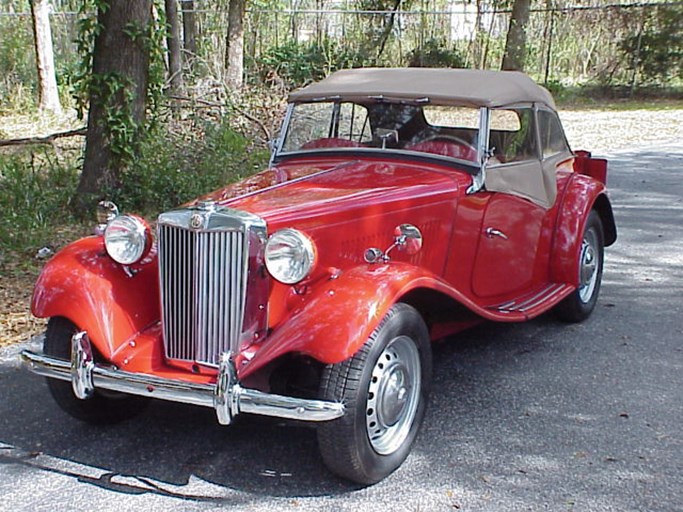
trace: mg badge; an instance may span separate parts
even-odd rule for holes
[[[190,227],[193,229],[198,229],[202,227],[203,225],[203,218],[201,214],[196,213],[191,216],[190,221]]]

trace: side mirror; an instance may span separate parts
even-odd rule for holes
[[[413,255],[421,250],[423,243],[423,237],[420,230],[416,226],[409,224],[402,224],[397,226],[394,231],[395,241],[394,245],[399,251],[404,252],[409,255]]]

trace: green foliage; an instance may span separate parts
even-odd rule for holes
[[[95,40],[103,29],[97,17],[97,10],[105,11],[110,8],[107,0],[84,0],[79,8],[78,34],[76,38],[76,46],[81,60],[74,76],[73,92],[79,118],[83,118],[88,109],[91,96],[96,97],[104,107],[104,119],[100,119],[108,134],[111,151],[120,159],[121,164],[125,165],[133,161],[137,153],[142,136],[152,128],[158,119],[165,73],[164,64],[164,44],[165,30],[159,29],[166,26],[162,0],[155,0],[157,11],[162,14],[145,27],[129,24],[125,29],[126,35],[146,48],[150,58],[146,100],[147,114],[144,126],[140,126],[133,113],[134,93],[135,84],[129,78],[116,73],[93,73],[93,59]]]
[[[3,221],[0,225],[0,252],[11,251],[25,252],[46,244],[51,231],[60,223],[72,220],[66,206],[75,192],[78,179],[78,171],[75,161],[69,164],[59,163],[50,150],[44,149],[21,155],[8,156],[0,155],[0,209],[3,213]]]
[[[125,211],[135,211],[154,216],[160,212],[178,205],[265,168],[269,155],[266,151],[251,148],[248,139],[225,124],[215,125],[204,125],[204,134],[193,132],[176,134],[160,129],[142,143],[139,156],[123,173],[121,186],[109,192],[107,197],[115,202]]]
[[[408,66],[413,67],[436,67],[459,68],[465,67],[466,60],[456,48],[443,39],[430,39],[424,42],[423,48],[415,48],[408,56]]]
[[[262,80],[268,83],[273,73],[282,80],[288,88],[298,87],[320,79],[337,70],[368,65],[369,57],[361,52],[340,45],[338,41],[326,38],[321,43],[313,42],[300,43],[291,40],[283,45],[269,48],[251,64],[258,70]]]
[[[35,108],[34,101],[34,96],[37,85],[37,79],[35,67],[35,58],[33,48],[33,36],[29,17],[16,20],[9,17],[0,16],[0,68],[0,111],[24,111],[29,108]]]
[[[642,33],[633,35],[622,40],[620,47],[629,58],[631,69],[637,69],[646,82],[667,81],[673,78],[683,79],[683,6],[678,5],[652,8],[648,11]]]

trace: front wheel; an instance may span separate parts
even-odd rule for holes
[[[102,391],[96,391],[92,397],[84,400],[76,397],[73,392],[71,382],[47,378],[48,389],[59,407],[70,415],[82,421],[93,424],[113,424],[133,417],[140,413],[146,406],[148,401],[143,398],[114,392]],[[49,320],[44,343],[44,354],[69,361],[71,357],[71,338],[78,330],[76,326],[66,319],[61,317],[54,317]]]
[[[557,316],[562,320],[569,322],[581,322],[590,316],[597,302],[600,289],[603,270],[604,248],[604,236],[602,222],[597,212],[593,209],[589,215],[585,227],[577,265],[579,281],[579,287],[556,307]]]
[[[345,415],[339,419],[321,424],[318,428],[319,447],[324,461],[331,471],[347,479],[364,484],[370,484],[380,481],[399,467],[408,455],[424,416],[431,377],[431,349],[427,328],[419,313],[408,304],[395,304],[358,353],[348,360],[326,367],[321,378],[320,397],[327,400],[341,401],[346,407]]]

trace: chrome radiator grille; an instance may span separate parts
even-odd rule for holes
[[[249,227],[223,211],[194,212],[188,209],[181,215],[176,212],[172,222],[162,214],[157,227],[163,334],[167,358],[217,365],[221,353],[228,350],[237,351],[242,341],[259,330],[265,322],[265,314],[246,314],[247,288],[251,286],[258,295],[263,295],[250,277],[249,264],[257,262],[259,237],[254,237]],[[198,218],[203,225],[189,227],[190,223],[198,223]],[[187,219],[188,227],[183,226]]]

